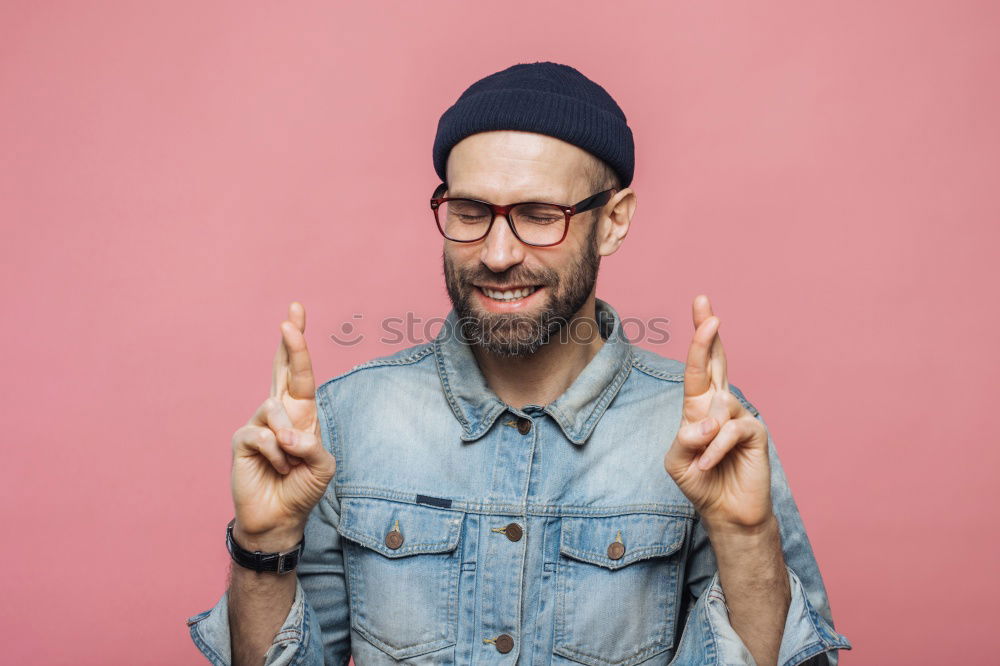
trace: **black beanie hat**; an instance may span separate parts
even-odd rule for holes
[[[601,159],[617,172],[623,188],[630,186],[634,170],[634,146],[632,134],[621,108],[604,89],[572,67],[551,62],[537,62],[528,64],[517,64],[488,76],[472,84],[440,118],[433,147],[434,169],[445,183],[447,158],[453,146],[472,133],[495,130],[519,130],[549,135],[575,145]]]

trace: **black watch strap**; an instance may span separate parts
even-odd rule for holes
[[[240,546],[233,537],[234,518],[227,526],[227,548],[233,560],[242,567],[261,572],[268,572],[282,574],[292,571],[296,568],[304,548],[304,536],[297,546],[289,551],[266,553],[259,551],[249,551]]]

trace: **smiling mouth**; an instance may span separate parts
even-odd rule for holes
[[[489,298],[495,301],[502,302],[512,301],[527,297],[537,290],[540,286],[532,286],[520,287],[512,289],[495,289],[488,287],[476,285],[478,289]]]

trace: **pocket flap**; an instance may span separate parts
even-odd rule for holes
[[[617,569],[646,558],[669,555],[679,550],[684,541],[690,519],[684,517],[655,514],[628,514],[608,517],[570,517],[562,519],[560,551],[563,555],[585,562],[612,569]],[[616,541],[622,546],[611,547]]]
[[[337,529],[342,536],[378,552],[387,557],[394,558],[423,553],[440,553],[454,550],[459,542],[463,512],[401,502],[373,498],[345,497],[341,499],[340,522]],[[386,535],[397,528],[402,537],[402,544],[397,548],[390,548],[386,543]]]

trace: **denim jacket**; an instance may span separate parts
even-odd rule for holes
[[[563,395],[546,406],[509,407],[490,390],[468,345],[463,343],[453,310],[435,340],[365,363],[321,385],[316,392],[323,440],[337,461],[336,476],[306,522],[306,548],[296,573],[295,600],[265,659],[266,666],[346,664],[352,654],[357,664],[489,664],[617,666],[683,664],[753,664],[753,658],[731,626],[711,544],[695,510],[663,468],[663,458],[680,424],[684,364],[633,345],[625,338],[618,315],[607,303],[597,300],[597,316],[606,342]],[[837,650],[852,647],[834,628],[824,584],[774,446],[769,439],[773,507],[778,520],[791,593],[778,664],[836,664]],[[186,620],[194,643],[213,664],[231,663],[226,596],[217,605]],[[730,389],[757,419],[760,414],[737,388]]]

